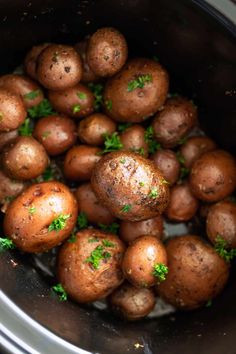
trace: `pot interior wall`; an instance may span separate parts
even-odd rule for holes
[[[193,1],[149,0],[120,0],[76,1],[48,0],[27,2],[9,0],[1,1],[0,42],[1,49],[0,64],[0,73],[11,72],[22,60],[26,51],[34,44],[46,41],[50,41],[74,43],[101,26],[115,26],[127,36],[131,56],[157,56],[162,64],[169,70],[171,79],[171,92],[181,92],[194,99],[199,107],[199,116],[202,127],[218,142],[219,146],[232,150],[236,148],[236,77],[236,53],[235,38],[229,24],[227,30],[223,20],[216,18],[218,14],[209,15]],[[192,354],[200,352],[212,354],[233,353],[235,349],[236,324],[235,319],[236,313],[235,302],[236,288],[235,283],[231,282],[221,297],[213,302],[213,306],[189,313],[179,313],[158,319],[128,324],[112,318],[108,314],[76,305],[72,303],[60,303],[52,296],[45,280],[31,268],[28,255],[4,253],[0,259],[0,280],[2,290],[19,306],[27,313],[53,332],[79,347],[93,352],[105,354],[109,353],[122,354],[135,352],[170,354],[175,353]],[[135,342],[144,345],[137,350],[134,346]]]

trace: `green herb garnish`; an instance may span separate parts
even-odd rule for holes
[[[81,100],[83,100],[87,98],[87,95],[83,92],[78,92],[77,95]]]
[[[219,255],[221,257],[227,262],[230,262],[236,255],[236,248],[228,250],[229,246],[226,240],[219,235],[218,234],[216,238],[215,249],[216,251]]]
[[[89,238],[88,243],[100,242],[99,241],[99,239],[97,238]]]
[[[36,211],[36,208],[33,206],[28,208],[29,214],[33,215]]]
[[[87,216],[85,212],[80,212],[79,216],[78,214],[77,223],[80,230],[83,229],[87,228],[88,226],[88,221]]]
[[[122,158],[120,161],[121,164],[125,164],[126,160],[125,158]]]
[[[145,184],[145,183],[141,181],[140,183],[139,181],[139,184],[142,188]]]
[[[120,138],[117,132],[115,132],[110,135],[108,134],[103,134],[104,139],[104,146],[105,146],[102,152],[98,154],[104,154],[110,152],[120,150],[122,147],[123,149],[123,144],[121,143]]]
[[[104,231],[107,232],[115,234],[118,234],[119,229],[120,225],[117,223],[113,223],[109,225],[102,224],[98,224],[99,228]]]
[[[70,234],[72,235],[66,240],[70,243],[74,243],[76,240],[76,234],[74,233]]]
[[[47,131],[43,132],[41,136],[42,136],[43,139],[46,139],[51,133],[51,131]]]
[[[159,193],[157,187],[153,187],[155,188],[152,188],[148,196],[154,199],[158,197],[159,195]]]
[[[161,149],[161,145],[155,140],[154,135],[154,131],[152,126],[150,126],[146,128],[144,137],[145,141],[148,145],[148,152],[151,154],[155,153],[156,151]]]
[[[53,179],[53,172],[51,167],[49,165],[45,170],[42,176],[44,181],[48,181]]]
[[[146,83],[148,83],[152,82],[152,76],[151,74],[147,74],[145,75],[141,75],[139,76],[135,79],[129,82],[128,85],[127,91],[130,92],[138,88],[143,88]]]
[[[152,274],[156,277],[157,277],[160,282],[164,281],[166,278],[167,273],[168,275],[168,267],[165,265],[161,263],[154,265],[154,269]]]
[[[22,125],[18,128],[19,135],[24,136],[31,136],[32,134],[33,128],[31,126],[30,122],[30,118],[26,118]]]
[[[93,93],[95,97],[95,102],[94,107],[96,111],[99,111],[103,103],[103,96],[104,86],[101,84],[99,84],[89,83],[88,86]]]
[[[52,287],[52,289],[58,296],[60,301],[66,301],[67,299],[67,294],[65,290],[62,285],[62,283],[61,285],[60,283]]]
[[[111,255],[109,252],[105,251],[104,247],[102,245],[98,245],[91,253],[90,256],[86,258],[85,262],[88,263],[90,263],[93,267],[95,270],[99,269],[101,260],[107,259],[111,257]]]
[[[72,216],[69,214],[67,214],[65,215],[62,214],[55,218],[49,226],[48,228],[48,232],[54,231],[54,230],[58,232],[59,231],[64,229],[66,225],[66,221]]]
[[[43,99],[39,104],[28,109],[28,114],[30,118],[39,118],[44,117],[50,115],[52,115],[56,113],[53,109],[52,105],[51,104],[48,99]]]
[[[106,106],[109,111],[113,110],[112,109],[112,101],[110,100],[106,100],[105,103]]]
[[[28,100],[32,100],[39,96],[40,95],[40,91],[38,90],[34,90],[36,91],[32,91],[24,95],[24,98]]]
[[[135,148],[131,149],[131,151],[139,154],[142,156],[144,156],[145,152],[143,147],[139,148]]]
[[[110,241],[105,239],[106,240],[102,240],[102,242],[103,246],[108,247],[114,248],[115,246],[115,244],[111,242]]]
[[[183,155],[182,155],[180,151],[179,150],[176,154],[177,159],[179,162],[181,166],[180,171],[180,179],[184,179],[185,178],[189,175],[190,171],[189,169],[185,167],[185,159]]]
[[[13,249],[16,247],[12,240],[10,240],[10,239],[6,237],[7,238],[0,238],[0,251],[8,250]]]
[[[74,105],[72,110],[73,112],[73,114],[75,114],[79,112],[80,112],[81,108],[82,107],[78,104],[76,105]]]
[[[208,301],[205,306],[206,307],[208,308],[212,306],[212,299],[208,300]]]
[[[181,165],[184,165],[185,163],[185,159],[183,155],[182,155],[180,151],[179,150],[176,154],[177,159]]]
[[[178,142],[178,145],[182,145],[186,143],[187,139],[187,137],[183,137],[185,138],[181,138]]]
[[[122,123],[118,125],[118,131],[122,133],[123,132],[128,128],[132,126],[132,123]]]
[[[122,207],[121,212],[125,212],[125,213],[130,211],[132,207],[130,204],[126,204]]]

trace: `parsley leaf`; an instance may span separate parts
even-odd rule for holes
[[[152,154],[156,152],[156,151],[161,149],[161,145],[155,140],[154,135],[154,131],[152,126],[150,126],[146,128],[144,138],[145,141],[148,145],[148,150],[150,154]]]
[[[8,238],[0,238],[0,251],[8,250],[13,249],[16,247],[12,240],[11,240]]]
[[[130,211],[132,207],[130,204],[126,204],[122,207],[121,212],[125,212],[125,213]]]
[[[127,91],[130,92],[138,88],[143,88],[146,83],[148,83],[152,82],[152,76],[151,74],[148,74],[144,75],[140,75],[135,79],[129,82],[128,85]]]
[[[22,125],[18,128],[19,135],[24,136],[31,136],[32,134],[33,128],[31,126],[30,122],[30,118],[26,118]]]
[[[74,105],[72,110],[73,114],[80,112],[81,108],[82,107],[78,104],[76,105]]]
[[[120,150],[123,146],[123,145],[120,140],[120,138],[117,132],[115,132],[110,135],[108,134],[103,134],[104,139],[104,146],[105,146],[102,152],[98,154],[103,154],[114,151]]]
[[[88,86],[93,93],[95,97],[95,102],[94,107],[96,111],[99,111],[103,103],[103,97],[104,85],[100,84],[89,83]]]
[[[122,123],[118,125],[118,131],[122,133],[123,132],[128,128],[133,125],[131,124],[133,123]]]
[[[101,260],[110,258],[111,256],[111,254],[110,253],[105,251],[104,247],[101,245],[99,245],[92,251],[89,257],[87,257],[85,261],[86,263],[90,263],[93,267],[95,270],[99,269]]]
[[[154,199],[159,196],[159,193],[157,187],[153,187],[155,188],[152,188],[148,196]]]
[[[110,100],[106,100],[105,103],[106,106],[109,111],[113,110],[112,109],[112,101]]]
[[[189,175],[190,171],[189,169],[185,167],[185,159],[183,155],[182,155],[180,151],[179,150],[176,154],[177,159],[179,162],[181,166],[180,171],[180,180],[184,179],[185,178]]]
[[[52,287],[52,289],[58,296],[60,301],[66,301],[67,299],[67,294],[65,290],[62,285],[62,283],[61,285],[60,283]]]
[[[165,265],[161,263],[154,265],[154,269],[152,274],[156,277],[157,277],[160,282],[164,281],[166,278],[167,273],[168,275],[168,267]]]
[[[107,232],[115,234],[118,234],[119,229],[120,225],[119,224],[114,222],[115,223],[113,223],[109,225],[102,224],[98,224],[99,228],[104,231]]]
[[[33,215],[36,211],[36,208],[33,206],[28,208],[29,214]]]
[[[135,148],[131,149],[131,151],[139,154],[142,156],[144,156],[145,152],[143,147],[139,148]]]
[[[74,233],[70,234],[72,235],[66,240],[70,243],[74,243],[76,240],[76,234]]]
[[[36,91],[32,91],[24,95],[24,98],[28,100],[32,100],[39,96],[40,94],[40,90],[34,90]]]
[[[51,167],[49,165],[45,170],[42,176],[43,176],[43,180],[46,181],[52,180],[53,178],[53,172]]]
[[[83,100],[87,98],[87,95],[83,92],[78,92],[77,95],[81,100]]]
[[[219,235],[217,235],[216,240],[215,249],[216,251],[219,255],[221,257],[227,262],[230,262],[235,256],[236,258],[236,248],[232,249],[226,249],[228,248],[228,244],[226,240]]]
[[[77,220],[78,226],[80,230],[83,229],[87,228],[88,226],[88,221],[87,216],[85,212],[80,212],[80,214],[78,216]]]
[[[208,300],[208,301],[205,306],[206,307],[211,307],[212,305],[212,299]]]
[[[58,231],[63,230],[66,226],[66,222],[71,216],[72,215],[68,214],[65,215],[62,214],[55,218],[49,226],[48,228],[48,232],[50,232],[54,230],[58,232]]]
[[[52,105],[51,104],[48,99],[43,99],[39,104],[28,109],[28,114],[30,118],[39,118],[44,117],[50,115],[52,115],[56,113],[53,109]]]
[[[104,239],[105,240],[102,240],[103,245],[106,247],[110,247],[114,248],[115,246],[116,245],[108,240]]]

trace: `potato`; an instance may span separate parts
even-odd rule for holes
[[[149,314],[153,309],[155,305],[155,297],[153,292],[151,289],[141,288],[137,288],[131,285],[132,284],[124,283],[110,295],[109,300],[109,304],[113,312],[120,317],[121,317],[130,321],[135,321],[143,318]]]
[[[23,75],[13,74],[8,74],[10,75],[5,75],[0,77],[0,87],[5,89],[14,94],[19,95],[20,95],[24,103],[26,109],[31,108],[31,107],[39,104],[44,98],[43,92],[38,84],[27,77]]]
[[[167,100],[163,108],[154,118],[152,125],[156,139],[165,148],[172,148],[176,146],[187,134],[197,122],[197,110],[195,105],[190,101],[182,97],[174,97]]]
[[[181,309],[188,310],[197,308],[205,304],[219,294],[223,289],[228,279],[229,273],[229,264],[224,261],[215,251],[213,248],[197,236],[191,235],[184,236],[180,236],[170,239],[166,246],[169,270],[166,280],[158,285],[158,292],[161,297],[174,306]]]
[[[119,235],[122,240],[129,243],[133,241],[140,236],[145,235],[149,235],[157,237],[159,239],[161,239],[163,234],[163,219],[160,215],[153,218],[141,221],[132,222],[126,221],[121,221],[120,226]]]
[[[111,27],[99,28],[89,39],[87,51],[87,61],[89,66],[95,74],[102,77],[106,77],[111,76],[118,72],[122,68],[125,63],[127,59],[128,54],[128,50],[126,41],[123,35],[117,30]]]
[[[72,87],[77,84],[80,80],[82,76],[82,63],[81,59],[79,55],[74,48],[66,45],[53,44],[46,47],[41,53],[38,58],[37,63],[37,78],[40,83],[46,88],[50,90],[64,90],[68,88]]]
[[[177,181],[179,177],[180,171],[180,164],[175,153],[171,150],[167,149],[162,149],[157,151],[151,156],[151,158],[155,165],[161,172],[166,181],[171,185],[175,184]]]
[[[6,132],[17,129],[24,121],[27,115],[22,99],[17,95],[16,95],[9,91],[2,88],[0,88],[0,132]]]
[[[6,147],[3,152],[1,158],[2,167],[4,172],[10,177],[14,179],[23,180],[29,180],[37,177],[42,174],[48,165],[49,161],[47,154],[43,146],[33,138],[29,136],[20,136],[14,140],[11,144]]]
[[[75,86],[59,91],[49,91],[48,97],[55,110],[68,116],[75,118],[82,118],[94,112],[94,98],[93,94],[91,90],[85,86],[81,84],[76,84]]]
[[[86,229],[77,233],[75,242],[66,242],[59,252],[58,261],[58,278],[64,289],[72,299],[80,303],[85,303],[95,301],[104,298],[122,283],[123,279],[121,268],[121,263],[125,248],[121,240],[117,236],[94,229]]]
[[[86,215],[89,222],[95,224],[108,224],[106,225],[113,223],[115,220],[114,216],[110,213],[110,211],[99,203],[96,196],[93,191],[90,183],[86,183],[81,185],[77,188],[75,192],[75,196],[78,202],[79,208],[79,212],[84,212]]]
[[[152,60],[144,58],[138,58],[129,61],[122,70],[111,79],[107,81],[104,92],[104,103],[110,103],[105,105],[105,110],[108,115],[115,120],[121,122],[142,122],[160,109],[166,100],[169,82],[168,75],[164,68],[159,64]]]
[[[0,132],[0,151],[2,151],[4,147],[12,142],[18,137],[18,130],[16,129],[17,130],[12,130],[8,132]]]
[[[196,160],[193,164],[190,175],[190,187],[194,195],[199,199],[208,202],[215,202],[220,200],[230,195],[234,190],[236,186],[236,165],[234,157],[227,152],[223,150],[213,150],[215,151],[206,152]]]
[[[14,243],[21,251],[34,253],[44,252],[58,245],[68,237],[72,231],[77,221],[77,203],[73,195],[66,186],[58,182],[54,181],[52,182],[46,182],[32,185],[28,188],[10,204],[4,218],[4,232]]]
[[[0,204],[3,204],[8,198],[10,199],[15,197],[21,193],[25,187],[25,183],[23,181],[19,181],[13,180],[11,179],[7,176],[1,171],[0,172]]]
[[[145,235],[147,236],[141,236],[133,241],[129,246],[125,252],[122,264],[122,268],[125,278],[133,285],[137,287],[149,287],[153,286],[162,280],[153,274],[157,265],[167,265],[167,256],[165,248],[161,241],[154,236]]]
[[[231,248],[236,248],[236,204],[232,202],[228,201],[221,201],[216,204],[211,206],[207,215],[206,224],[206,230],[208,237],[213,244],[216,244],[219,237],[226,241],[227,245]]]
[[[188,183],[181,183],[183,184],[178,184],[174,186],[170,189],[170,200],[167,208],[165,212],[166,216],[172,221],[181,222],[187,221],[194,217],[199,207],[199,203],[192,193]]]
[[[102,157],[98,154],[102,151],[99,148],[86,145],[74,145],[71,149],[67,151],[64,162],[63,171],[66,178],[73,181],[86,181],[90,179],[94,168],[96,164],[100,159]]]
[[[33,135],[44,147],[48,154],[52,156],[58,155],[64,152],[72,146],[76,141],[77,137],[76,130],[76,126],[74,122],[69,118],[56,115],[51,115],[42,118],[38,120],[34,128]]]
[[[122,150],[126,150],[136,152],[145,157],[148,157],[148,145],[146,141],[145,140],[145,128],[140,125],[136,124],[129,127],[122,132],[120,136],[120,140],[123,145],[123,146]]]
[[[148,219],[156,216],[162,213],[165,209],[168,203],[169,197],[169,189],[164,180],[159,170],[155,168],[152,162],[135,153],[123,151],[108,153],[95,165],[91,179],[92,187],[99,201],[110,210],[111,213],[122,220],[133,221],[138,221]]]
[[[86,39],[82,41],[77,43],[74,47],[75,49],[79,54],[82,60],[82,63],[83,69],[81,81],[85,83],[93,82],[98,80],[99,77],[93,72],[88,63],[87,58],[87,52],[88,42],[88,38],[86,38]]]
[[[50,45],[50,43],[45,43],[35,46],[32,47],[27,54],[24,61],[24,68],[27,75],[36,80],[37,80],[37,72],[36,74],[37,61],[39,56],[44,49]]]
[[[182,155],[184,160],[184,164],[187,168],[191,168],[195,160],[200,157],[203,153],[214,150],[216,149],[216,145],[214,141],[211,139],[205,136],[195,136],[188,138],[186,142],[181,146],[180,151],[181,155]]]
[[[116,123],[106,115],[99,113],[95,113],[91,115],[80,121],[78,127],[78,134],[80,141],[89,145],[93,145],[98,146],[102,145],[104,141],[104,135],[106,134],[110,135],[114,132],[116,131]]]

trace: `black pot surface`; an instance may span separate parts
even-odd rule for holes
[[[195,100],[198,106],[201,125],[212,138],[222,147],[234,152],[236,147],[236,27],[202,1],[178,0],[112,0],[82,1],[45,0],[37,1],[9,0],[0,2],[1,11],[0,16],[0,73],[11,72],[23,59],[25,53],[34,44],[47,41],[75,43],[80,40],[87,34],[102,26],[114,26],[123,32],[128,40],[131,56],[157,56],[170,73],[171,81],[171,92],[180,92]],[[106,313],[91,308],[81,307],[71,302],[61,303],[51,294],[48,280],[33,268],[31,257],[16,252],[10,253],[1,253],[0,258],[0,282],[2,291],[0,295],[1,341],[2,349],[14,353],[39,353],[43,354],[82,353],[86,350],[93,353],[110,354],[131,354],[135,353],[156,354],[236,354],[235,340],[236,334],[236,310],[235,301],[236,295],[235,272],[232,272],[231,281],[221,296],[214,301],[212,306],[188,313],[176,313],[156,319],[150,319],[137,323],[126,323],[118,320]]]

